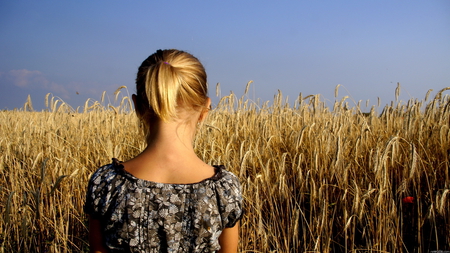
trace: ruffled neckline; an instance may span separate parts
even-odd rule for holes
[[[202,180],[198,182],[182,184],[166,183],[157,182],[149,180],[147,180],[136,177],[132,174],[125,170],[123,165],[121,161],[116,158],[112,158],[112,165],[115,170],[119,173],[128,178],[134,181],[138,182],[138,184],[145,186],[153,185],[154,186],[185,186],[200,185],[209,182],[214,181],[212,182],[217,181],[224,177],[224,171],[226,171],[224,165],[212,165],[215,169],[215,174],[211,177]]]

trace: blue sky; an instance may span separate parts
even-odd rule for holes
[[[221,84],[221,95],[227,95],[231,91],[242,96],[247,81],[254,80],[248,98],[259,98],[263,101],[272,100],[278,89],[294,101],[300,92],[305,96],[320,93],[325,101],[334,102],[334,88],[340,83],[339,98],[350,95],[349,104],[361,100],[376,104],[379,96],[382,105],[389,104],[394,98],[397,81],[401,84],[401,99],[405,101],[413,97],[423,100],[428,89],[433,89],[432,95],[442,88],[450,86],[450,0],[412,1],[240,1],[99,1],[60,1],[0,0],[0,109],[10,109],[23,106],[29,93],[36,109],[44,109],[44,97],[49,92],[75,107],[83,105],[87,98],[99,100],[103,91],[111,95],[118,86],[126,85],[130,93],[135,92],[134,81],[137,68],[146,57],[158,49],[175,48],[190,52],[201,60],[207,70],[211,97],[217,102],[215,95],[216,82]]]

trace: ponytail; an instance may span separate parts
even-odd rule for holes
[[[163,120],[166,121],[176,117],[177,96],[180,84],[177,80],[177,78],[174,72],[171,68],[170,64],[160,62],[153,67],[149,69],[147,73],[146,84],[146,94],[148,98],[150,106],[156,115]]]
[[[136,110],[138,114],[144,122],[148,122],[157,118],[165,121],[169,121],[177,118],[177,112],[180,108],[189,109],[197,109],[205,105],[207,97],[207,89],[206,74],[203,66],[198,59],[188,53],[177,50],[158,50],[157,52],[146,59],[139,68],[136,81],[137,87],[137,93]]]

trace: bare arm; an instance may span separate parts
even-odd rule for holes
[[[219,237],[219,243],[221,247],[221,249],[217,252],[220,253],[236,253],[238,249],[239,233],[239,222],[237,222],[235,226],[231,228],[227,228],[223,230],[221,235]]]
[[[107,249],[104,248],[102,239],[100,221],[96,219],[93,219],[89,217],[89,236],[90,252],[93,253],[108,253]]]

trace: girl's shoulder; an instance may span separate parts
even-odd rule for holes
[[[99,184],[106,185],[112,182],[123,181],[127,181],[134,184],[139,187],[149,187],[153,188],[166,187],[171,185],[175,186],[179,186],[184,184],[168,184],[149,181],[143,179],[137,178],[131,174],[126,171],[119,160],[113,157],[112,163],[104,165],[100,167],[95,171],[91,177],[90,182],[97,185]],[[218,187],[235,187],[240,188],[240,183],[238,178],[235,174],[228,170],[226,168],[224,165],[213,165],[215,172],[213,176],[196,183],[188,184],[193,186],[197,185],[201,185],[208,184],[206,185],[214,184]]]
[[[216,171],[215,175],[210,179],[220,182],[239,185],[239,180],[237,176],[235,174],[228,170],[226,168],[224,165],[213,165]]]
[[[200,187],[205,187],[209,188],[212,187],[222,192],[223,191],[240,195],[241,187],[238,177],[232,172],[226,169],[225,165],[213,165],[215,172],[213,176],[196,183],[188,184],[168,184],[149,181],[143,179],[137,178],[125,170],[118,159],[113,158],[112,163],[101,166],[93,173],[89,182],[92,187],[104,187],[111,184],[115,186],[123,184],[127,184],[129,188],[172,188],[172,187],[176,188],[186,186],[190,186],[195,188]],[[105,187],[110,189],[110,187]]]
[[[102,181],[109,179],[110,180],[114,178],[118,174],[119,174],[120,170],[117,170],[117,164],[115,160],[118,160],[113,158],[113,162],[109,164],[104,165],[98,168],[92,175],[89,182],[98,184]]]

